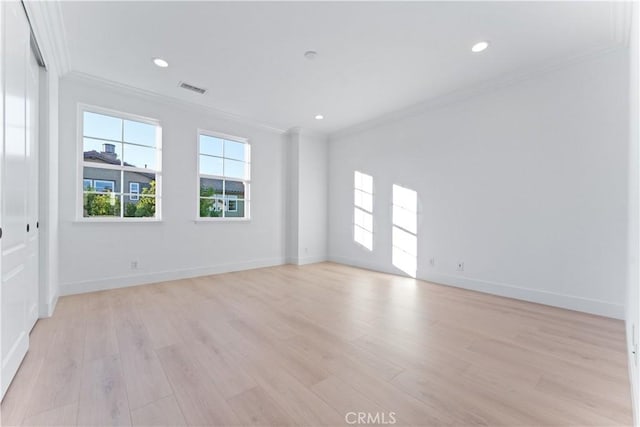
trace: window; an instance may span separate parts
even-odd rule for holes
[[[94,180],[93,183],[93,187],[96,192],[114,192],[115,188],[115,182],[110,180]]]
[[[373,247],[373,177],[355,170],[354,175],[354,241],[371,251]]]
[[[79,216],[85,218],[160,218],[161,144],[161,129],[157,121],[91,107],[82,107],[81,112],[82,148],[81,172],[82,176],[82,204],[79,208]]]
[[[139,199],[140,187],[140,183],[136,182],[130,182],[129,185],[129,194],[130,192],[129,200],[132,201],[138,201]]]
[[[227,203],[225,209],[229,212],[237,212],[237,195],[230,195],[226,196],[226,198]]]
[[[393,185],[393,210],[392,214],[393,218],[392,237],[392,264],[412,277],[416,277],[417,269],[417,192],[397,185]]]
[[[199,218],[249,218],[250,166],[250,145],[246,139],[208,132],[199,132]]]

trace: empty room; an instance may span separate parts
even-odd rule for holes
[[[638,361],[640,257],[639,3],[632,1],[70,1],[1,0],[0,5],[0,425],[5,426],[640,426]]]

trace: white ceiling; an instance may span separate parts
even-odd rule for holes
[[[296,126],[329,133],[490,79],[613,46],[619,39],[615,5],[603,2],[284,2],[61,2],[61,9],[70,69],[168,96],[198,103],[283,129]],[[198,95],[176,87],[180,80],[209,89],[205,95]],[[478,40],[491,40],[491,46],[483,54],[471,54],[470,47]],[[151,57],[162,57],[171,64],[167,69],[157,68],[151,61]],[[305,60],[303,52],[314,49],[319,54],[314,61]],[[324,114],[325,121],[314,120],[315,114]]]

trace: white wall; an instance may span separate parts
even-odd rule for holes
[[[286,263],[297,264],[299,255],[299,165],[300,129],[294,128],[287,132],[286,137],[285,160],[286,158],[286,187],[287,191],[286,224],[286,252]]]
[[[626,303],[626,318],[627,344],[629,351],[629,363],[630,379],[634,404],[634,417],[636,426],[640,425],[638,364],[638,355],[633,354],[634,347],[637,354],[638,330],[640,323],[640,295],[639,291],[640,283],[640,264],[639,260],[640,246],[640,151],[640,132],[639,121],[640,117],[639,98],[640,84],[639,55],[640,47],[639,20],[640,8],[636,2],[632,6],[632,16],[630,44],[630,53],[629,120],[629,213],[628,217],[629,239],[629,266]]]
[[[287,261],[294,264],[305,264],[324,261],[327,259],[327,191],[328,143],[325,136],[309,133],[298,128],[294,128],[287,133],[288,143],[288,177],[289,182],[288,193],[288,240]]]
[[[391,264],[391,188],[394,183],[416,190],[419,198],[418,237],[418,278],[620,318],[624,315],[627,246],[627,51],[618,50],[460,101],[382,123],[377,126],[331,137],[329,153],[329,255],[331,260],[383,271],[401,273]],[[355,169],[374,176],[374,250],[370,252],[353,242],[353,173]],[[464,262],[464,272],[455,271],[458,261]],[[428,263],[434,256],[435,267]]]
[[[217,117],[204,111],[170,104],[161,99],[82,78],[66,77],[60,81],[59,175],[60,195],[59,225],[60,249],[59,257],[61,294],[65,294],[264,266],[282,264],[284,260],[285,212],[284,135],[274,131]],[[76,126],[78,103],[84,103],[161,120],[163,135],[162,223],[86,223],[76,221],[76,166],[78,159]],[[196,222],[197,166],[197,128],[249,138],[252,150],[251,222]],[[131,260],[138,261],[138,270],[131,270]]]
[[[58,155],[58,101],[59,77],[55,67],[51,66],[47,72],[41,71],[40,88],[40,100],[39,165],[40,169],[39,178],[40,196],[39,194],[40,228],[39,234],[40,242],[40,317],[47,317],[52,315],[59,295],[59,282],[58,259],[59,252],[58,241],[58,201],[59,195],[58,178],[59,174]]]

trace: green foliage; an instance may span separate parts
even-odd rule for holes
[[[144,197],[147,196],[155,196],[156,192],[156,180],[150,182],[148,187],[143,188],[137,203],[127,203],[125,206],[125,217],[155,217],[156,197]]]
[[[99,216],[120,216],[120,196],[112,193],[90,193],[97,190],[93,188],[86,188],[84,196],[84,217]],[[155,196],[156,192],[156,181],[151,181],[148,187],[143,188],[138,203],[126,203],[124,207],[124,217],[155,217],[156,198],[151,196]]]
[[[88,217],[93,216],[119,216],[120,210],[120,198],[112,194],[84,193],[84,215]],[[96,191],[92,188],[88,188],[87,191]]]
[[[212,197],[216,194],[212,187],[201,186],[200,191],[200,217],[222,217],[222,210],[217,207],[215,203],[215,199],[211,199],[203,198],[201,197]]]
[[[125,206],[125,211],[124,213],[125,217],[135,217],[137,208],[135,203],[126,203]]]

